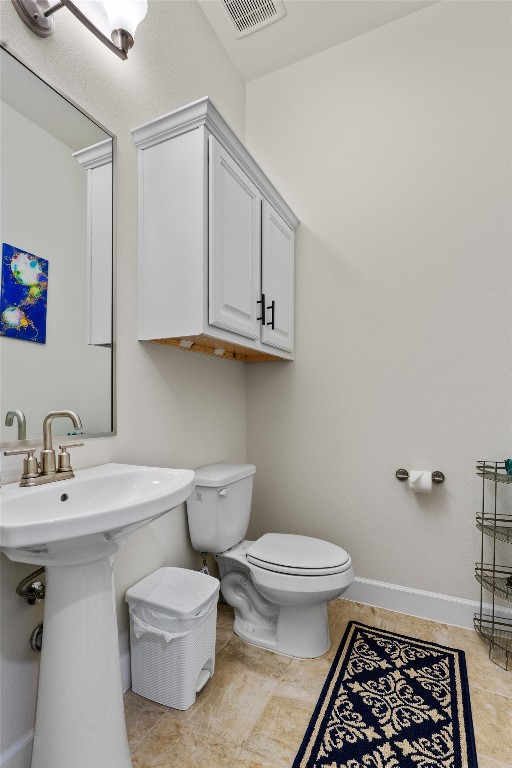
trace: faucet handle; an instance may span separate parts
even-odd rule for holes
[[[70,457],[66,449],[77,447],[82,447],[85,443],[69,443],[65,444],[59,445],[60,451],[58,455],[58,467],[57,471],[67,471],[71,470]]]
[[[37,477],[39,473],[38,463],[34,456],[35,448],[30,449],[26,448],[16,450],[4,451],[4,456],[19,455],[26,454],[23,463],[23,471],[22,478]]]

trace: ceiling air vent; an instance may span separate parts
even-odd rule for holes
[[[259,30],[277,21],[286,15],[286,9],[283,0],[221,0],[230,18],[235,27],[237,37],[241,38]]]

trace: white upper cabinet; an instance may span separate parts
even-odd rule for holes
[[[260,297],[261,210],[261,195],[249,178],[214,137],[209,136],[209,320],[210,324],[255,339],[260,337],[260,323],[257,319],[257,302]]]
[[[298,219],[208,99],[204,98],[132,131],[139,154],[139,339],[249,362],[254,361],[293,359],[294,291],[294,233]]]
[[[265,199],[262,204],[262,293],[265,305],[265,321],[262,325],[261,334],[262,342],[282,350],[293,351],[294,329],[294,232]]]

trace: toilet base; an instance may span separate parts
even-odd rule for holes
[[[221,591],[227,603],[233,607],[235,612],[234,631],[240,638],[250,644],[285,655],[297,658],[316,658],[325,654],[330,648],[330,639],[327,615],[327,606],[329,601],[345,590],[340,588],[333,594],[326,592],[324,598],[315,603],[297,604],[278,604],[264,597],[256,588],[251,577],[251,571],[247,564],[245,553],[251,542],[245,540],[236,547],[225,553],[221,553],[216,556],[221,576]],[[353,577],[346,581],[348,586]]]
[[[302,607],[292,606],[280,606],[276,622],[257,625],[243,619],[235,606],[235,619],[233,628],[236,635],[247,643],[288,656],[296,658],[316,658],[325,654],[331,648],[326,603],[321,603]]]

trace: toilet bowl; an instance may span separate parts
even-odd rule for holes
[[[336,547],[340,554],[337,572],[328,559],[324,559],[323,567],[290,566],[290,557],[284,553],[293,554],[293,548],[300,550],[312,544],[317,550],[317,563],[324,544],[332,554],[335,545],[309,537],[285,534],[266,534],[255,542],[245,540],[227,552],[216,555],[221,575],[221,589],[224,599],[235,608],[234,632],[249,643],[290,656],[301,658],[315,658],[327,652],[331,648],[327,617],[327,603],[341,595],[353,580],[354,576],[350,557],[343,549]],[[252,555],[255,550],[260,554],[271,544],[273,561],[264,565],[256,564]],[[282,556],[277,556],[278,546],[283,545]],[[301,558],[294,557],[295,563]]]
[[[297,658],[315,658],[329,651],[330,643],[326,604],[341,595],[353,581],[354,574],[350,557],[345,550],[331,543],[311,537],[292,534],[269,533],[252,542],[244,539],[249,522],[255,466],[242,464],[216,464],[196,470],[196,489],[186,503],[192,544],[197,551],[215,553],[220,570],[222,595],[235,611],[234,632],[246,642]]]

